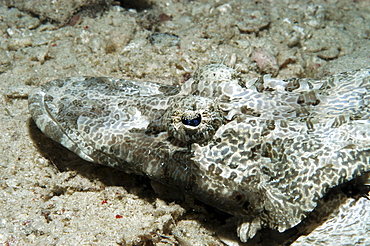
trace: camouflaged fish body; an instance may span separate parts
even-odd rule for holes
[[[180,87],[108,78],[76,77],[48,82],[29,96],[30,111],[38,127],[46,134],[86,160],[118,168],[128,172],[145,175],[167,185],[174,186],[219,209],[239,217],[242,222],[237,230],[241,241],[248,241],[261,227],[269,227],[282,232],[298,224],[316,207],[317,203],[331,188],[354,178],[370,170],[370,68],[327,77],[319,80],[307,79],[278,80],[267,75],[251,80],[243,80],[236,70],[221,64],[213,64],[198,69],[192,78]]]

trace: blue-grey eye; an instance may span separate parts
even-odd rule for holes
[[[184,125],[193,126],[198,126],[201,122],[201,116],[200,114],[196,114],[195,116],[194,114],[194,118],[188,118],[182,117],[182,122]]]

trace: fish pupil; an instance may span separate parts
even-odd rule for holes
[[[198,115],[194,115],[196,116],[192,118],[187,118],[183,117],[182,119],[182,123],[185,125],[192,126],[198,126],[201,122],[201,116],[200,114],[196,114]]]

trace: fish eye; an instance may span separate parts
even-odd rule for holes
[[[181,120],[183,124],[189,126],[194,126],[192,127],[198,126],[201,122],[202,118],[201,120],[201,115],[198,113],[192,117],[186,117],[184,114],[181,119]]]
[[[213,99],[196,96],[188,96],[186,97],[180,97],[169,107],[164,115],[164,125],[166,126],[168,134],[175,139],[180,140],[181,142],[190,144],[192,143],[205,144],[211,140],[218,129],[223,123],[223,112],[218,106],[217,102]]]

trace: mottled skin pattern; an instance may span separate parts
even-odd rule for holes
[[[76,77],[48,82],[29,96],[29,107],[33,118],[40,129],[50,137],[76,153],[85,160],[115,167],[125,171],[144,175],[170,186],[175,186],[202,201],[238,217],[241,222],[237,232],[241,240],[245,241],[254,236],[260,228],[265,227],[284,231],[298,224],[316,207],[318,200],[324,196],[330,188],[341,184],[370,170],[370,68],[327,77],[319,80],[307,79],[278,80],[267,75],[251,80],[244,80],[237,71],[222,64],[213,64],[198,69],[192,78],[180,87],[107,78]]]

